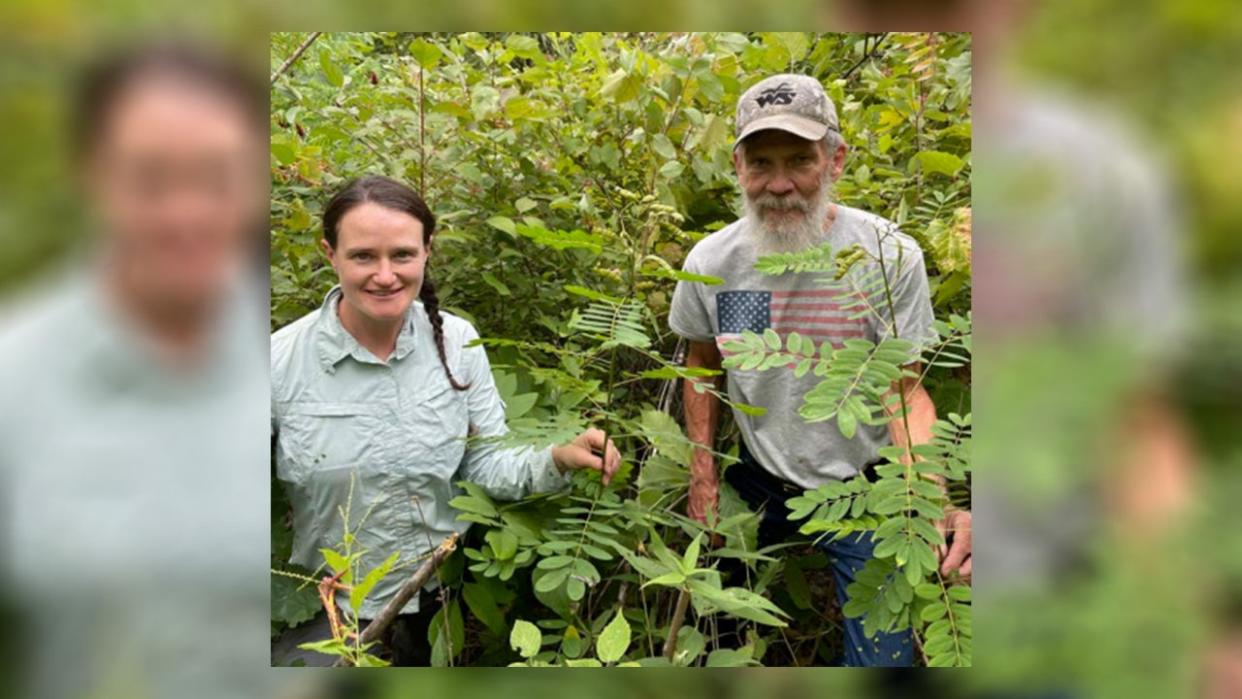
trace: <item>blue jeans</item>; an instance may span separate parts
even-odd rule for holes
[[[799,523],[787,520],[789,509],[783,504],[787,499],[801,494],[803,489],[766,471],[742,445],[740,449],[740,461],[725,470],[725,480],[734,487],[751,508],[761,514],[757,545],[763,547],[789,540],[796,535]],[[894,633],[880,633],[869,640],[864,636],[862,618],[844,619],[844,656],[838,664],[849,667],[910,667],[913,663],[913,639],[911,630]],[[835,584],[838,602],[843,606],[846,600],[846,589],[857,573],[872,556],[874,545],[870,532],[859,532],[831,541],[826,537],[816,545],[827,555]]]

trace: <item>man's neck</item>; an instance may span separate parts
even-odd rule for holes
[[[343,328],[360,344],[382,361],[386,361],[394,350],[399,336],[403,321],[399,320],[391,323],[377,323],[369,320],[356,313],[343,297],[337,305],[337,313]]]

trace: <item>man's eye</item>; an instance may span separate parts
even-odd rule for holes
[[[353,260],[362,261],[366,261],[371,259],[371,255],[368,253],[356,253],[351,256]]]
[[[402,260],[408,260],[413,258],[414,254],[410,252],[406,251],[396,253],[395,258]]]

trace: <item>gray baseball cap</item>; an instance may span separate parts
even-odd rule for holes
[[[831,130],[839,133],[839,125],[835,108],[819,81],[809,76],[792,74],[780,74],[762,80],[749,88],[739,99],[737,110],[735,147],[754,132],[770,129],[783,130],[808,140],[819,141]]]

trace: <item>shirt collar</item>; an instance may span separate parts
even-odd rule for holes
[[[336,365],[346,357],[352,357],[361,363],[383,364],[404,359],[414,349],[417,336],[416,314],[419,303],[413,303],[408,311],[393,352],[390,356],[388,362],[381,361],[371,352],[360,344],[342,325],[338,313],[338,307],[343,295],[340,285],[336,285],[326,294],[316,326],[316,337],[315,341],[318,357],[323,368],[330,373],[334,371]]]

